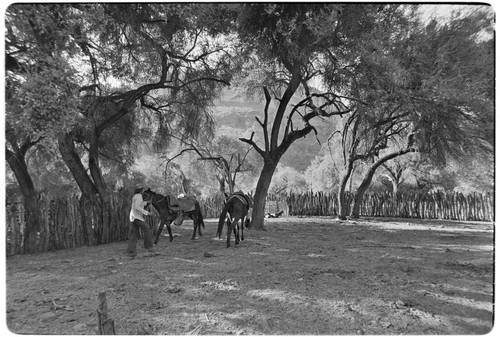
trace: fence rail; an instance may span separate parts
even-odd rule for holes
[[[10,201],[6,206],[6,241],[7,255],[20,254],[27,252],[41,252],[122,241],[128,238],[129,224],[130,196],[122,194],[113,195],[108,206],[104,207],[98,203],[82,202],[78,197],[62,198],[51,200],[40,200],[38,205],[40,213],[36,240],[30,240],[29,245],[34,245],[26,249],[24,239],[25,213],[23,203]],[[398,194],[395,198],[389,193],[367,193],[361,206],[361,216],[439,219],[470,221],[494,221],[494,195],[490,193],[484,194],[474,193],[467,195],[459,193],[432,192],[425,194],[412,193]],[[338,212],[337,197],[332,193],[309,193],[282,195],[268,195],[265,213],[276,213],[283,210],[283,216],[335,216]],[[200,201],[204,218],[218,218],[223,208],[224,197],[220,195]],[[158,218],[147,217],[147,221],[153,229],[158,225]],[[353,195],[347,192],[347,200],[350,205],[353,199]]]

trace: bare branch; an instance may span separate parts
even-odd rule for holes
[[[264,110],[264,123],[261,123],[263,130],[265,146],[265,152],[269,152],[270,148],[268,131],[267,127],[268,121],[268,111],[271,100],[271,97],[269,92],[267,88],[263,86],[263,90],[265,95],[266,102]],[[253,133],[252,136],[253,138]]]
[[[246,143],[251,145],[262,157],[265,157],[267,155],[266,152],[261,149],[253,140],[253,139],[255,132],[252,132],[251,136],[249,139],[243,138],[239,138],[239,140]]]

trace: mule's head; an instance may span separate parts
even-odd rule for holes
[[[152,189],[148,188],[142,191],[142,196],[143,200],[147,202],[151,202],[154,194],[151,190]]]
[[[249,228],[251,223],[251,218],[249,218],[247,217],[244,222],[244,224],[245,228]]]

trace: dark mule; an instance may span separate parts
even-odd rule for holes
[[[240,238],[240,227],[241,229],[241,241],[244,241],[243,228],[245,227],[249,228],[250,220],[248,217],[249,208],[252,207],[252,200],[250,196],[237,192],[227,197],[219,219],[219,223],[217,232],[217,236],[220,240],[225,221],[227,224],[227,242],[226,240],[227,247],[230,247],[230,241],[231,233],[233,230],[235,237],[235,244],[239,244]],[[241,219],[241,225],[239,224]]]
[[[181,225],[184,219],[189,218],[193,220],[193,225],[194,229],[192,237],[193,241],[196,237],[196,232],[198,229],[199,236],[202,236],[201,230],[201,226],[205,227],[199,202],[195,198],[194,196],[189,196],[185,198],[177,198],[170,195],[164,196],[154,192],[149,188],[142,193],[143,200],[151,203],[160,215],[160,223],[154,243],[157,244],[164,226],[166,224],[171,243],[173,238],[171,227],[172,222],[179,226]]]

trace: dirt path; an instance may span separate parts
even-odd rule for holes
[[[33,256],[15,256],[7,259],[6,290],[7,327],[11,332],[25,334],[97,334],[97,294],[103,290],[107,292],[109,314],[114,319],[117,334],[261,334],[328,335],[377,334],[482,334],[491,331],[493,318],[493,224],[443,221],[425,221],[366,219],[358,221],[341,222],[328,218],[290,218],[266,220],[267,232],[245,231],[245,240],[236,248],[225,249],[225,242],[213,239],[216,229],[215,220],[208,220],[204,238],[190,241],[192,226],[189,221],[173,231],[177,234],[173,243],[162,237],[155,254],[140,250],[138,256],[132,259],[124,254],[126,242],[49,253]]]

